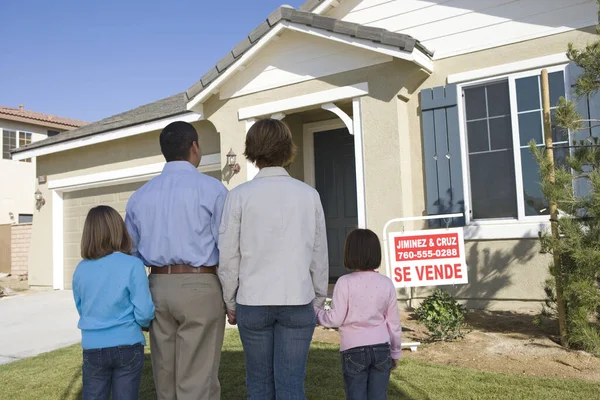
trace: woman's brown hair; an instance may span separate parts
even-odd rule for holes
[[[377,236],[373,231],[366,229],[356,229],[350,233],[346,239],[344,255],[344,265],[347,270],[358,270],[367,271],[377,269],[381,264],[381,247],[380,242]]]
[[[101,205],[93,208],[89,211],[85,221],[81,243],[81,255],[83,259],[94,260],[98,259],[116,252],[121,252],[126,254],[130,254],[132,250],[132,242],[122,218],[118,212],[112,208],[108,206]]]
[[[257,168],[274,167],[287,167],[292,163],[295,157],[297,149],[296,145],[292,142],[292,135],[286,124],[278,120],[272,119],[262,119],[253,124],[246,137],[244,156],[250,161],[256,164]]]

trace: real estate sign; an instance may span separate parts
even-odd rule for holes
[[[401,288],[425,286],[435,286],[461,284],[468,284],[467,268],[466,264],[463,229],[449,229],[429,230],[406,232],[391,232],[388,239],[392,279],[396,287]]]

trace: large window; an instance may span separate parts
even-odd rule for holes
[[[18,131],[13,130],[3,129],[1,139],[2,137],[2,158],[9,160],[11,159],[11,154],[10,152],[16,148],[26,146],[32,142],[32,133],[28,132]],[[22,162],[31,162],[31,159],[26,159]]]
[[[541,192],[539,168],[529,148],[529,141],[534,140],[540,148],[544,146],[543,121],[541,102],[540,73],[536,72],[520,74],[478,84],[463,85],[465,133],[470,193],[471,212],[470,219],[476,220],[495,219],[530,219],[535,216],[545,215],[549,213],[548,206]],[[550,69],[549,80],[552,115],[560,97],[565,95],[565,74],[564,67]],[[569,137],[567,132],[553,125],[553,135],[555,160],[558,165],[563,165],[568,152]]]

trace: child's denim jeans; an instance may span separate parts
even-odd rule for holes
[[[352,348],[341,353],[343,373],[345,384],[346,396],[348,400],[383,400],[387,399],[387,390],[389,382],[391,370],[393,366],[389,344],[381,344],[377,345]]]
[[[144,347],[140,344],[89,350],[83,350],[83,400],[108,400],[112,391],[112,400],[138,400],[144,357]]]

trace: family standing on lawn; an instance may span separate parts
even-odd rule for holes
[[[107,206],[94,207],[87,215],[81,245],[82,259],[73,276],[73,290],[82,330],[84,399],[137,399],[139,393],[146,341],[141,330],[149,327],[152,363],[158,400],[219,400],[221,390],[218,376],[226,314],[230,324],[237,325],[245,353],[248,400],[305,400],[304,382],[310,345],[315,326],[339,327],[343,374],[347,399],[386,399],[390,374],[401,356],[401,330],[395,290],[391,280],[376,272],[381,263],[381,243],[372,231],[360,229],[351,232],[345,243],[344,265],[353,272],[337,280],[330,310],[323,309],[328,287],[328,256],[325,217],[318,193],[311,187],[289,176],[285,168],[293,161],[296,151],[288,126],[279,120],[267,119],[256,122],[247,133],[245,156],[261,170],[255,178],[229,192],[221,182],[196,171],[202,156],[195,127],[182,121],[169,124],[160,134],[160,148],[167,162],[161,174],[141,187],[128,201],[125,223],[115,210]],[[143,266],[150,267],[149,279]]]

